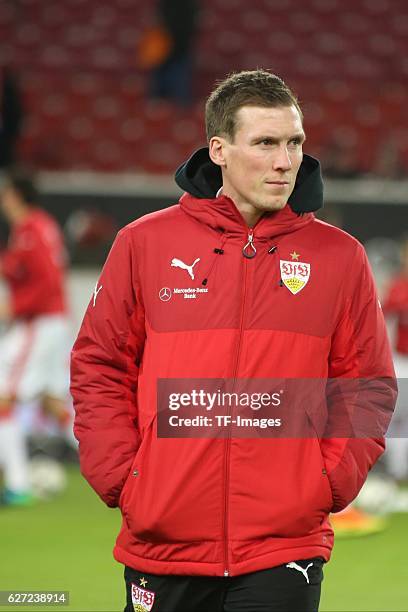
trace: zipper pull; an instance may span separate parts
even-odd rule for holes
[[[224,577],[228,577],[229,575],[229,571],[226,569],[224,572]]]
[[[254,257],[255,257],[257,251],[256,248],[253,243],[253,231],[251,228],[248,234],[248,241],[244,247],[243,248],[243,254],[246,258],[250,259]]]

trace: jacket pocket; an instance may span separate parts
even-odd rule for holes
[[[232,466],[230,476],[231,497],[240,503],[231,504],[229,513],[232,537],[243,540],[250,540],[274,537],[290,538],[306,536],[319,530],[327,517],[332,507],[332,492],[329,484],[317,438],[283,438],[260,441],[239,440],[231,450]]]
[[[150,437],[149,435],[156,418],[154,416],[146,430],[139,447],[136,452],[128,475],[122,488],[119,498],[119,507],[125,516],[127,498],[130,494],[133,487],[137,485],[137,480],[140,475],[140,466],[142,463],[142,459],[145,448],[148,443]]]
[[[189,439],[157,438],[155,427],[150,427],[136,456],[121,498],[121,510],[131,536],[141,542],[186,542],[208,540],[214,540],[220,530],[222,505],[219,482],[222,469],[222,458],[221,447],[210,439]]]
[[[333,492],[325,461],[319,439],[315,439],[318,445],[321,462],[321,470],[323,478],[323,485],[327,492],[327,497],[329,501],[327,508],[328,508],[328,512],[331,512],[334,504]]]

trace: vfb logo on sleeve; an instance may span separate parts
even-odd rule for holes
[[[149,612],[152,610],[155,598],[155,592],[147,590],[133,583],[132,582],[131,587],[132,601],[135,612]]]
[[[301,262],[296,260],[294,261],[280,260],[280,269],[282,282],[289,290],[292,294],[296,294],[302,290],[309,280],[310,276],[311,265],[309,263]],[[292,255],[292,259],[296,259],[293,253]]]

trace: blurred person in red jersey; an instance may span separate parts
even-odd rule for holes
[[[384,300],[383,306],[383,310],[386,315],[394,315],[397,319],[397,329],[395,349],[397,357],[401,357],[404,363],[408,358],[408,236],[403,239],[401,247],[401,266],[399,272],[391,282]],[[408,376],[408,371],[405,369],[405,376]]]
[[[399,481],[404,481],[408,479],[408,236],[404,236],[401,246],[401,264],[399,272],[391,281],[383,303],[383,308],[385,315],[396,319],[396,331],[394,351],[394,364],[399,383],[399,395],[395,417],[391,424],[386,456],[388,468],[392,476]]]
[[[68,428],[71,415],[68,402],[69,393],[69,358],[70,334],[64,285],[65,279],[66,254],[61,232],[55,220],[46,212],[38,206],[38,192],[30,175],[18,169],[8,174],[1,196],[1,211],[10,227],[8,247],[0,253],[0,273],[8,288],[8,296],[0,302],[0,319],[6,331],[0,336],[0,464],[3,468],[5,488],[2,501],[7,504],[24,504],[29,497],[29,485],[27,473],[27,459],[23,432],[15,413],[16,402],[26,402],[39,398],[45,411],[56,419],[63,428]]]

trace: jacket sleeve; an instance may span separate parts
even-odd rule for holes
[[[129,230],[125,229],[118,234],[94,291],[71,355],[71,393],[74,401],[75,415],[74,432],[79,442],[81,471],[91,485],[108,506],[117,507],[121,490],[131,468],[132,462],[140,443],[140,438],[137,427],[137,415],[136,398],[138,371],[144,344],[144,314],[137,277],[137,269],[130,246]]]
[[[332,339],[329,361],[329,381],[327,389],[327,400],[329,417],[322,444],[322,450],[333,495],[333,513],[342,510],[356,497],[365,481],[370,469],[385,449],[384,437],[396,403],[397,389],[391,354],[383,316],[376,292],[373,276],[363,247],[357,243],[357,248],[350,266],[347,280],[344,287],[343,308]]]

